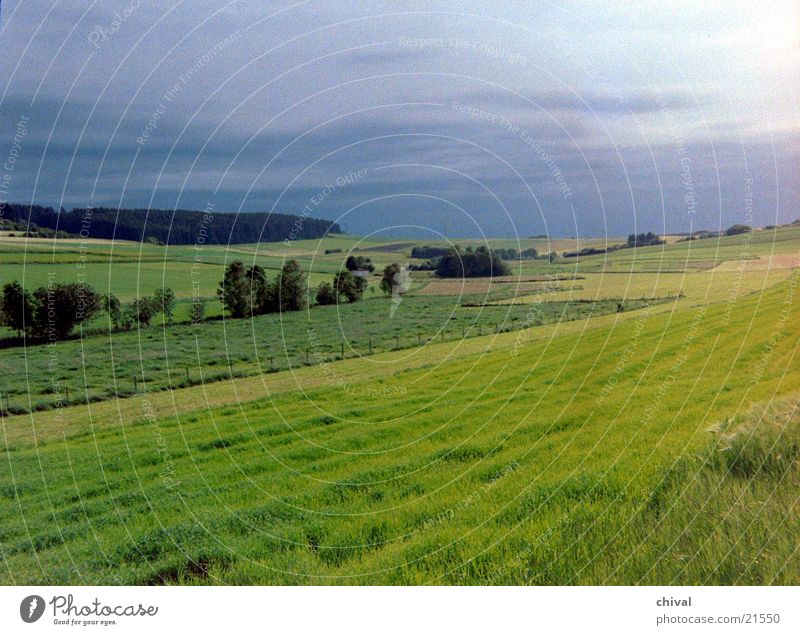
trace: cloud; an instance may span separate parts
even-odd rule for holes
[[[655,5],[632,16],[611,4],[573,3],[559,8],[513,7],[479,1],[467,16],[435,3],[400,9],[378,1],[338,8],[329,5],[240,2],[226,8],[225,2],[163,4],[144,1],[124,25],[95,48],[88,36],[98,25],[105,28],[129,0],[91,6],[68,2],[51,8],[8,0],[3,3],[3,37],[0,118],[13,122],[25,113],[31,122],[11,188],[12,199],[50,204],[204,207],[209,197],[217,197],[219,209],[299,211],[318,188],[350,170],[367,169],[368,176],[327,200],[314,214],[346,218],[351,231],[368,232],[404,218],[457,232],[542,233],[628,233],[631,226],[663,225],[679,232],[693,223],[711,227],[740,219],[742,182],[751,177],[760,185],[756,223],[793,220],[798,205],[797,114],[790,83],[780,74],[787,64],[763,65],[765,49],[738,38],[740,19],[754,14],[744,3],[725,13],[688,3],[677,17]],[[687,215],[683,167],[688,161],[698,206],[693,217]],[[199,67],[196,62],[232,31],[242,35]],[[13,128],[0,132],[0,156],[13,144]],[[403,45],[408,38],[448,43],[440,45]],[[175,98],[165,101],[165,93],[188,76]],[[733,38],[741,47],[717,46]],[[696,38],[701,23],[709,38]]]

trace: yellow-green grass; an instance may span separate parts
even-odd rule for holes
[[[761,230],[739,235],[671,243],[666,245],[619,250],[611,253],[567,259],[563,265],[573,270],[584,271],[642,272],[647,271],[662,272],[710,269],[726,261],[761,258],[767,258],[775,254],[798,254],[797,244],[800,239],[800,224],[769,230]]]
[[[800,369],[795,356],[800,329],[797,275],[763,293],[708,307],[682,305],[676,312],[643,312],[595,329],[574,322],[569,333],[527,338],[509,332],[502,347],[445,361],[432,355],[426,365],[374,379],[365,361],[360,380],[338,385],[335,364],[327,365],[326,383],[257,400],[121,425],[65,429],[65,436],[10,444],[0,465],[3,569],[0,578],[5,583],[393,583],[799,583],[792,491],[782,480],[755,484],[754,494],[777,493],[757,525],[736,522],[754,512],[734,509],[726,518],[722,503],[747,492],[715,464],[690,458],[711,451],[716,436],[707,430],[717,423],[800,386]],[[698,508],[691,485],[707,474],[706,508]],[[715,519],[732,521],[718,534]],[[21,425],[17,417],[4,427]]]
[[[690,271],[683,273],[584,273],[574,283],[562,282],[548,285],[546,293],[525,294],[524,291],[515,297],[493,300],[492,304],[529,304],[546,300],[584,299],[588,300],[618,298],[627,299],[656,296],[683,296],[681,302],[687,303],[728,301],[753,293],[759,293],[791,276],[792,269],[752,269],[736,270],[716,268],[706,272]]]
[[[350,385],[363,383],[364,357],[359,356],[338,361],[334,365],[316,363],[295,368],[290,372],[269,373],[248,377],[235,377],[225,381],[205,382],[199,385],[148,394],[150,413],[160,417],[169,417],[196,410],[199,403],[208,408],[241,401],[250,401],[284,392],[336,384],[341,380]],[[399,372],[474,355],[483,355],[491,351],[505,351],[507,355],[523,344],[610,326],[620,327],[623,322],[669,309],[669,304],[656,304],[642,309],[626,311],[621,313],[599,314],[573,321],[560,321],[518,331],[503,331],[483,336],[445,340],[434,339],[418,348],[376,352],[370,360],[369,380],[390,377]],[[144,419],[140,398],[123,397],[96,402],[78,403],[56,409],[35,410],[22,415],[10,415],[5,418],[7,439],[12,443],[33,441],[34,436],[47,439],[71,434],[84,428],[88,420],[97,428],[137,423]],[[330,368],[336,371],[331,378]]]

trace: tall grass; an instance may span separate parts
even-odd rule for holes
[[[698,323],[697,308],[650,316],[636,332],[628,320],[612,326],[527,341],[516,358],[506,348],[451,360],[434,368],[426,363],[394,374],[385,386],[404,386],[404,391],[356,394],[334,382],[299,392],[279,392],[262,399],[193,411],[151,420],[143,411],[114,425],[87,424],[62,436],[37,428],[35,436],[10,443],[4,427],[0,451],[0,582],[28,583],[437,584],[693,584],[798,583],[797,410],[791,401],[750,413],[707,432],[713,422],[740,411],[744,402],[759,402],[800,385],[800,369],[793,359],[800,323],[790,320],[762,375],[753,375],[786,297],[786,286],[736,302],[730,323],[754,325],[745,333],[728,323],[725,306],[710,307]],[[599,408],[596,400],[613,373],[614,385]],[[661,390],[669,373],[676,373],[670,390]],[[627,346],[631,348],[622,367],[617,363]],[[31,425],[21,418],[4,425]],[[365,372],[363,386],[376,387]]]

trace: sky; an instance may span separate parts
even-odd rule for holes
[[[673,232],[723,228],[738,222],[759,226],[790,222],[800,217],[800,2],[779,2],[405,2],[106,0],[101,2],[1,0],[0,19],[0,200],[68,208],[91,206],[301,213],[338,221],[345,230],[358,235],[447,237],[616,236],[642,231]]]

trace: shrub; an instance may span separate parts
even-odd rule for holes
[[[323,306],[336,304],[337,300],[337,296],[332,285],[326,282],[322,282],[317,289],[316,296],[316,303]]]
[[[339,297],[344,297],[351,303],[360,300],[368,284],[367,279],[353,274],[349,271],[343,271],[335,275],[334,282],[334,286]]]
[[[729,236],[747,233],[752,231],[752,228],[750,226],[742,224],[734,224],[725,231],[725,235]]]

